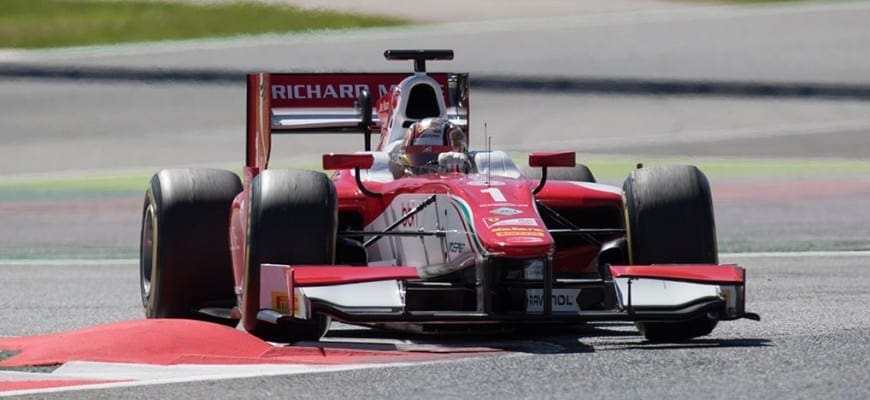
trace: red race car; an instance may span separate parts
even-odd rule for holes
[[[242,181],[233,172],[211,169],[167,169],[154,175],[146,192],[142,219],[140,265],[142,301],[148,318],[192,318],[236,325],[240,319],[247,332],[272,341],[317,340],[328,330],[330,320],[377,327],[428,332],[582,323],[596,321],[634,321],[649,340],[680,340],[709,334],[719,321],[759,317],[744,310],[744,269],[734,265],[718,265],[716,234],[709,186],[706,177],[694,166],[661,166],[632,170],[621,189],[597,183],[587,167],[575,163],[574,152],[530,153],[527,167],[519,168],[504,151],[467,149],[469,125],[468,73],[426,73],[426,61],[453,58],[451,50],[387,50],[387,60],[414,60],[413,74],[248,74],[246,160]],[[268,168],[272,134],[350,133],[362,136],[364,152],[323,155],[323,169],[336,171],[331,177],[316,171]],[[381,135],[375,151],[371,149],[371,134]]]

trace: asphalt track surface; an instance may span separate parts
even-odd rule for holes
[[[480,147],[483,120],[497,147],[513,149],[564,148],[644,157],[650,155],[825,157],[865,160],[870,156],[870,102],[861,96],[823,96],[785,90],[802,85],[843,86],[857,94],[867,85],[870,6],[857,4],[751,9],[714,7],[693,10],[454,25],[405,31],[185,44],[171,48],[111,48],[96,54],[78,51],[7,56],[5,66],[27,67],[31,75],[0,78],[1,132],[0,171],[8,179],[35,174],[61,175],[81,170],[148,169],[177,165],[232,164],[242,159],[243,88],[235,83],[184,82],[37,76],[47,68],[208,70],[405,70],[408,65],[385,63],[378,55],[387,47],[456,47],[458,59],[438,69],[465,70],[491,77],[515,76],[532,83],[553,77],[577,82],[703,82],[760,83],[784,90],[778,95],[677,93],[605,90],[539,91],[492,87],[473,92],[472,143]],[[522,333],[513,336],[434,339],[352,330],[333,331],[329,341],[392,340],[503,347],[511,354],[406,367],[392,367],[321,374],[177,384],[33,396],[40,398],[120,398],[409,397],[566,397],[612,395],[624,397],[862,398],[870,394],[870,338],[868,253],[828,253],[722,256],[722,262],[737,262],[749,269],[748,308],[763,315],[763,322],[723,322],[711,337],[676,345],[645,344],[629,325],[608,324],[553,334]],[[28,335],[60,331],[107,322],[141,318],[135,264],[77,265],[73,262],[43,262],[55,247],[108,249],[136,245],[139,197],[0,203],[2,246],[34,249],[34,261],[1,264],[0,306],[5,310],[0,335]],[[781,191],[770,193],[770,180],[760,176],[747,182],[714,182],[714,191],[722,187],[716,202],[721,246],[737,252],[867,250],[870,239],[867,177],[839,176],[842,186],[821,193],[797,175]],[[344,138],[288,138],[274,150],[283,160],[310,162],[315,159],[290,155],[359,149]]]
[[[698,398],[860,398],[870,390],[870,362],[868,358],[870,319],[864,309],[870,298],[868,291],[870,253],[724,256],[722,262],[736,262],[749,267],[749,296],[747,308],[763,315],[763,322],[742,321],[722,323],[710,337],[679,344],[651,344],[643,341],[630,324],[601,324],[553,333],[526,332],[512,335],[429,338],[354,329],[333,330],[325,340],[342,343],[383,341],[429,343],[450,346],[485,346],[507,350],[508,354],[424,364],[316,374],[201,382],[36,395],[31,398],[324,398],[368,397],[373,398],[444,398],[571,398],[591,396]],[[106,265],[92,266],[4,266],[5,280],[18,289],[0,293],[6,321],[16,321],[15,327],[4,326],[0,334],[22,334],[140,318],[140,307],[132,293],[137,289],[136,265]],[[16,292],[41,293],[37,296],[16,296]],[[100,280],[100,291],[92,285]]]

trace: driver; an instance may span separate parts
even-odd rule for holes
[[[392,172],[395,178],[408,175],[417,175],[438,172],[465,172],[469,164],[466,153],[467,149],[467,136],[461,128],[443,118],[427,118],[411,125],[405,134],[401,144],[390,154]]]

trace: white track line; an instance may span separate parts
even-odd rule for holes
[[[783,258],[806,257],[863,257],[870,256],[870,251],[866,250],[857,250],[853,251],[847,250],[842,251],[804,251],[782,252],[757,252],[735,253],[720,253],[719,258],[723,257],[728,258],[732,257],[737,258]]]
[[[69,265],[84,266],[138,265],[139,259],[124,258],[126,259],[0,259],[0,266],[65,266]],[[813,257],[866,257],[870,256],[870,250],[844,250],[840,251],[800,251],[778,252],[746,252],[720,253],[719,256],[726,258],[790,258]]]
[[[170,365],[156,365],[129,363],[110,363],[77,361],[67,363],[55,370],[49,375],[69,379],[118,380],[155,381],[186,379],[192,380],[232,378],[278,374],[294,374],[334,370],[338,368],[344,369],[353,367],[358,369],[363,364],[349,365],[282,364],[209,365],[188,364]]]
[[[646,134],[640,137],[630,136],[613,136],[595,139],[566,139],[539,141],[535,143],[541,146],[569,148],[581,145],[587,151],[603,148],[624,147],[630,142],[632,146],[639,145],[651,145],[697,143],[712,143],[737,139],[779,138],[797,135],[821,135],[835,132],[854,131],[870,131],[870,120],[866,119],[844,121],[771,125],[769,126],[752,126],[740,128],[705,130],[696,130],[691,137],[682,136],[674,132],[661,132]],[[521,150],[527,148],[529,144],[516,144],[500,146],[503,150]]]
[[[66,368],[71,373],[47,374],[49,377],[54,376],[59,380],[74,378],[85,379],[119,379],[123,376],[142,374],[156,378],[133,381],[62,387],[34,389],[0,392],[0,397],[85,390],[108,389],[152,385],[260,377],[305,374],[364,369],[408,367],[428,364],[465,361],[469,358],[457,358],[426,361],[376,364],[332,365],[194,365],[160,366],[133,364],[96,363],[92,362],[70,362],[53,372],[57,372]],[[108,378],[100,375],[98,371],[107,372],[111,374]],[[158,369],[165,369],[169,374],[159,373]],[[93,374],[86,371],[98,372]],[[127,373],[122,372],[126,369]]]
[[[139,259],[0,259],[0,266],[62,266],[73,265],[80,266],[125,265],[135,265],[139,263]]]

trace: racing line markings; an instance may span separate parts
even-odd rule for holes
[[[116,322],[64,332],[25,337],[0,337],[0,347],[15,353],[0,362],[0,396],[70,390],[108,388],[268,376],[339,371],[353,369],[419,365],[424,363],[501,355],[503,350],[486,347],[453,349],[423,345],[410,347],[380,346],[368,347],[338,343],[311,345],[300,343],[290,346],[268,343],[233,328],[199,321],[175,319],[152,319]],[[51,372],[18,371],[13,368],[60,365]]]
[[[800,258],[804,257],[808,258],[819,257],[866,257],[870,256],[870,250],[832,250],[830,251],[795,251],[773,252],[725,252],[718,254],[722,258]],[[59,266],[72,265],[81,266],[138,265],[139,259],[124,258],[126,259],[0,259],[0,266]]]
[[[67,363],[50,374],[0,372],[0,388],[4,382],[23,381],[33,381],[39,379],[57,379],[49,382],[68,380],[97,379],[105,381],[100,374],[113,375],[125,381],[44,388],[4,391],[0,389],[0,397],[14,396],[28,394],[53,393],[71,391],[121,388],[152,385],[181,383],[276,376],[284,376],[367,369],[416,366],[429,364],[461,361],[463,359],[446,359],[429,361],[397,363],[351,365],[189,365],[159,366],[143,364],[123,364],[88,362],[75,362]],[[143,380],[129,380],[128,376],[140,376]]]
[[[121,265],[139,265],[139,259],[0,259],[0,266],[65,266],[69,265],[84,266],[91,266],[110,265],[114,266]]]
[[[462,361],[469,358],[454,358],[431,360],[418,360],[410,362],[370,363],[337,365],[295,364],[271,365],[267,364],[253,365],[199,365],[193,364],[157,365],[126,363],[70,361],[50,373],[37,373],[0,370],[0,397],[28,394],[49,393],[82,390],[106,389],[138,386],[271,376],[281,376],[365,369],[414,366],[424,364]],[[137,265],[139,259],[0,259],[0,266],[31,265],[61,266],[66,265]],[[720,253],[723,258],[854,257],[870,257],[870,250],[856,251],[755,252],[745,253]]]

